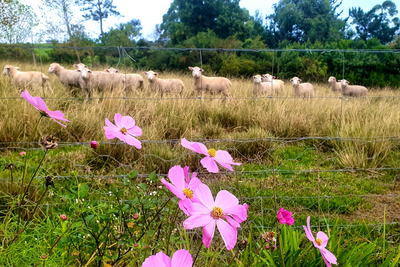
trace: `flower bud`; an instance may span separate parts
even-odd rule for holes
[[[266,247],[266,249],[269,250],[270,248],[270,246],[267,242]]]
[[[23,151],[21,152],[20,152],[19,156],[22,157],[26,155],[26,153],[27,152]]]
[[[133,216],[134,221],[135,220],[139,219],[139,214],[137,213],[136,212]]]
[[[45,254],[40,257],[44,260],[48,259],[47,258],[47,254],[46,256]]]
[[[98,142],[96,141],[91,141],[90,146],[91,144],[91,148],[96,149],[98,146]]]
[[[136,243],[134,244],[134,248],[136,248],[140,246],[138,245],[140,244]]]
[[[61,216],[60,214],[60,218],[64,221],[68,220],[67,219],[67,216],[65,214],[62,214]]]

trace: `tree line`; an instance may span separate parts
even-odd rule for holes
[[[112,0],[41,0],[44,6],[49,12],[46,21],[46,31],[32,33],[38,22],[33,12],[29,11],[30,17],[21,16],[32,8],[13,0],[0,1],[0,11],[4,9],[9,11],[0,13],[0,37],[4,43],[21,43],[30,39],[51,36],[54,47],[115,47],[119,46],[130,47],[222,48],[247,49],[326,49],[355,50],[366,49],[377,50],[400,49],[400,22],[396,5],[393,1],[387,0],[367,11],[359,7],[350,8],[348,17],[342,19],[341,3],[337,0],[281,0],[273,6],[273,13],[264,17],[258,11],[252,17],[248,10],[239,6],[240,0],[174,0],[163,18],[163,22],[155,27],[151,40],[143,38],[140,20],[133,18],[128,22],[116,25],[104,32],[104,20],[111,16],[121,16]],[[214,51],[202,53],[203,67],[207,73],[231,76],[248,77],[256,73],[272,72],[281,78],[298,76],[305,80],[325,82],[329,76],[343,77],[343,57],[345,61],[345,77],[352,82],[379,87],[389,86],[400,87],[400,55],[392,53],[348,53],[328,52],[324,53],[300,52],[231,52]],[[198,52],[184,52],[138,49],[127,49],[128,56],[136,61],[124,60],[124,64],[132,68],[179,71],[186,71],[188,65],[200,65]],[[73,63],[78,61],[89,65],[104,64],[116,66],[121,60],[121,53],[116,49],[50,49],[42,59],[47,62]],[[92,20],[99,23],[100,35],[93,39],[83,25],[85,20]],[[17,33],[14,26],[22,22],[31,26]],[[10,56],[10,48],[2,47],[0,52],[3,58]],[[22,49],[20,57],[31,57],[30,53]]]

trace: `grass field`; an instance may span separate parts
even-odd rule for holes
[[[322,225],[322,230],[337,223],[346,248],[366,241],[379,240],[374,260],[383,260],[385,248],[394,251],[398,245],[399,227],[398,223],[399,195],[400,186],[397,181],[400,172],[399,149],[400,112],[398,106],[400,91],[389,89],[380,90],[369,87],[368,98],[344,99],[332,93],[327,84],[315,84],[316,99],[291,98],[291,85],[286,81],[285,94],[272,98],[252,98],[252,80],[229,77],[232,83],[231,93],[235,99],[227,101],[218,96],[208,96],[201,100],[193,91],[191,74],[189,70],[184,73],[159,73],[159,78],[181,78],[187,86],[182,96],[169,95],[164,97],[151,93],[145,79],[145,90],[138,92],[105,92],[95,94],[95,99],[84,101],[85,94],[77,90],[69,92],[64,89],[54,74],[49,75],[54,94],[45,93],[45,100],[51,110],[61,110],[70,121],[65,129],[49,119],[42,119],[36,133],[34,131],[39,115],[11,84],[9,77],[0,77],[0,164],[15,163],[14,177],[23,177],[25,160],[17,155],[23,150],[32,149],[27,158],[28,174],[32,174],[43,154],[36,143],[24,143],[40,140],[43,135],[53,134],[60,138],[60,149],[50,151],[37,176],[55,175],[56,188],[48,193],[42,203],[50,203],[50,208],[41,205],[40,212],[50,217],[55,214],[66,213],[72,214],[76,206],[72,208],[75,197],[71,197],[71,188],[88,185],[90,205],[104,205],[116,188],[126,186],[127,175],[139,171],[133,185],[146,184],[146,192],[161,191],[158,183],[153,184],[146,178],[149,173],[166,174],[173,165],[187,165],[200,172],[200,176],[215,192],[225,189],[237,195],[250,205],[249,218],[253,227],[262,231],[273,227],[275,218],[274,191],[277,197],[277,205],[293,211],[297,228],[304,225],[307,216],[313,216],[313,223]],[[237,162],[244,163],[233,173],[208,174],[202,170],[197,156],[180,146],[180,138],[203,139],[207,147],[228,150]],[[146,140],[140,150],[106,139],[103,129],[105,117],[112,121],[115,113],[132,116],[144,132],[139,140]],[[40,199],[43,188],[39,178],[35,180],[29,196],[33,206]],[[10,189],[9,172],[0,172],[2,191],[6,197]],[[29,64],[6,62],[20,67],[22,71],[42,69]],[[117,198],[135,201],[136,194],[129,189]],[[96,150],[91,149],[89,144],[93,139],[102,142]],[[60,264],[63,252],[59,252],[53,264]],[[38,88],[30,94],[43,96],[42,88]],[[87,262],[94,250],[83,256],[82,262]],[[134,259],[137,255],[133,252],[127,256]],[[149,239],[146,244],[157,245]],[[247,237],[244,230],[240,238]],[[47,72],[48,66],[43,66],[43,71]],[[104,66],[92,70],[104,70]],[[49,228],[44,227],[36,235]],[[206,253],[202,257],[212,257]]]

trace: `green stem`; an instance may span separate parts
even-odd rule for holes
[[[195,263],[197,259],[199,254],[202,247],[202,242],[200,242],[200,247],[199,247],[193,262],[193,265],[191,266],[195,266]]]
[[[50,253],[55,246],[60,240],[64,235],[67,231],[68,232],[71,227],[75,221],[77,217],[75,217],[75,218],[66,230],[66,231],[62,233],[62,234],[52,246],[47,253],[48,257]]]
[[[20,204],[23,205],[23,201],[26,196],[28,193],[29,188],[33,180],[42,164],[44,159],[47,154],[48,150],[46,149],[44,154],[39,164],[30,180],[29,184],[28,185],[25,190],[24,194],[21,199]]]
[[[171,223],[168,235],[167,244],[167,253],[165,254],[169,255],[169,245],[172,232],[172,231],[175,226],[174,226],[177,216],[179,210],[180,210],[178,205],[174,213],[173,218],[171,222]]]

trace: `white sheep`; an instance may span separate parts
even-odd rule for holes
[[[48,72],[49,74],[54,73],[59,79],[66,89],[70,89],[73,87],[80,87],[79,81],[81,76],[80,72],[76,70],[67,70],[63,68],[60,64],[56,63],[51,63]]]
[[[344,79],[338,81],[341,83],[342,91],[343,96],[352,97],[364,97],[367,95],[367,91],[368,91],[366,87],[358,85],[349,85],[349,81],[348,81]]]
[[[125,76],[125,80],[126,90],[135,90],[141,88],[143,88],[144,83],[143,78],[141,75],[137,74],[125,74],[119,73],[119,70],[114,68],[108,68],[110,69],[106,69],[105,72],[113,74],[119,74]]]
[[[262,82],[262,76],[258,75],[254,75],[256,76],[253,76],[253,94],[254,96],[265,95],[273,95],[275,91],[280,89],[280,85],[278,83]]]
[[[340,93],[341,91],[341,84],[338,82],[337,82],[335,77],[331,76],[330,78],[329,76],[328,83],[330,84],[332,92],[336,93]]]
[[[308,83],[299,83],[303,80],[299,79],[301,78],[295,77],[290,80],[292,82],[293,88],[293,96],[302,97],[314,97],[314,90],[312,84]]]
[[[184,89],[184,84],[182,80],[178,79],[162,79],[158,78],[158,73],[152,71],[148,71],[146,72],[142,72],[146,75],[149,82],[151,91],[156,92],[160,92],[162,96],[165,93],[177,93],[182,94],[182,93]]]
[[[2,75],[8,75],[11,79],[12,80],[12,84],[16,86],[18,88],[32,88],[35,86],[40,86],[44,85],[44,87],[52,92],[54,92],[53,91],[48,80],[49,79],[47,76],[40,72],[28,71],[30,72],[24,72],[18,71],[19,67],[17,67],[10,65],[6,65],[4,68]]]
[[[279,94],[280,93],[284,91],[284,81],[280,80],[281,79],[276,79],[276,77],[271,75],[267,73],[262,75],[262,81],[264,82],[268,82],[275,83],[279,84],[279,89],[274,91]]]
[[[198,91],[202,92],[200,93],[207,92],[213,94],[217,94],[222,93],[225,97],[229,98],[233,98],[232,97],[230,93],[231,82],[226,78],[222,77],[207,77],[202,75],[203,70],[198,67],[190,67],[188,68],[192,71],[192,75],[194,80],[194,90]]]
[[[102,91],[106,90],[123,89],[125,81],[123,76],[114,74],[108,74],[103,72],[99,73],[95,73],[87,68],[83,68],[76,70],[81,73],[81,77],[79,81],[80,87],[88,93],[88,97],[90,98],[94,90]]]

